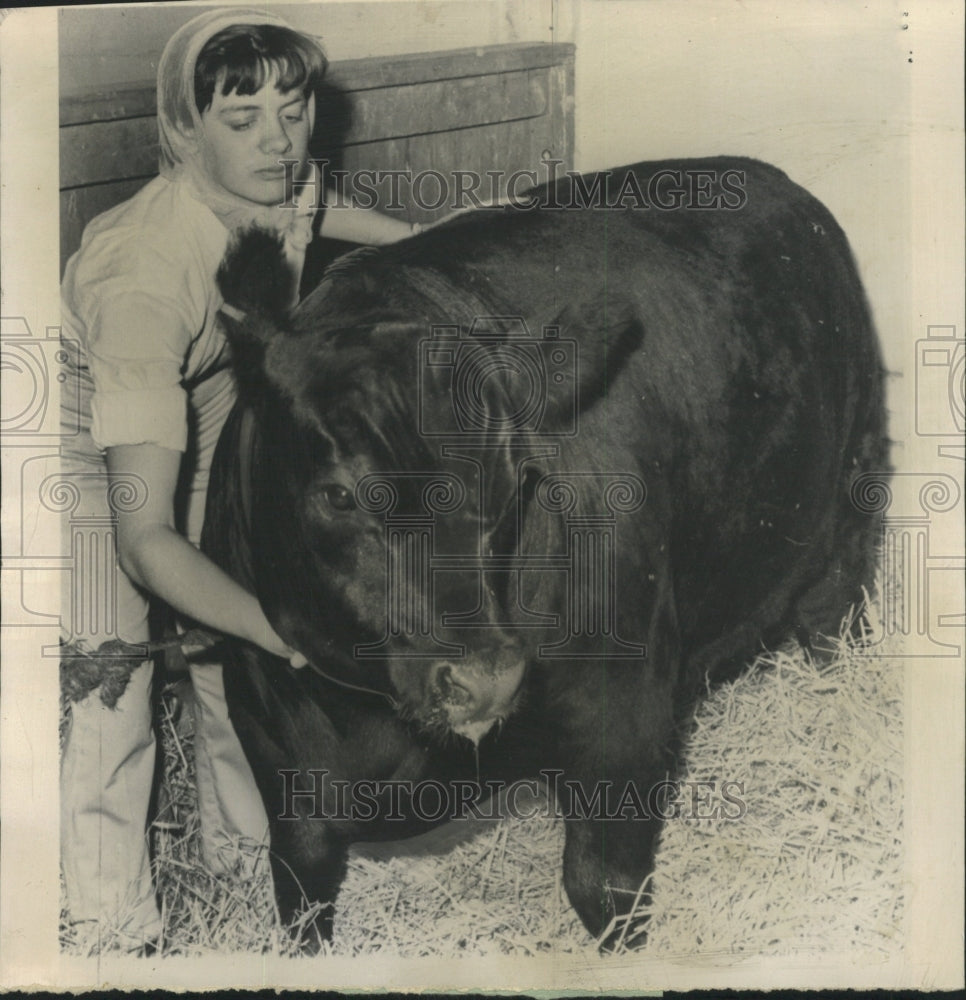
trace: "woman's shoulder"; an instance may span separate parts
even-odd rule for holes
[[[227,232],[211,211],[190,196],[182,183],[157,176],[131,198],[97,217],[85,229],[80,248],[68,264],[64,282],[71,287],[114,280],[156,283],[159,288],[172,283],[181,288],[186,282],[207,284],[212,280],[227,243]]]

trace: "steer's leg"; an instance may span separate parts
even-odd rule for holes
[[[306,952],[317,951],[322,942],[332,938],[334,904],[346,872],[347,862],[347,845],[322,821],[301,818],[273,821],[271,829],[272,844],[271,863],[280,918],[284,926],[292,927],[299,912],[309,905],[320,903],[322,908],[300,937]]]
[[[589,931],[600,937],[616,918],[629,914],[640,900],[637,894],[653,869],[654,849],[663,814],[663,794],[667,789],[675,727],[671,679],[652,663],[661,663],[655,639],[655,657],[642,662],[633,660],[575,664],[568,674],[558,671],[550,685],[559,689],[549,701],[559,728],[557,745],[562,773],[554,790],[558,809],[565,817],[564,883],[569,899]],[[620,926],[601,943],[606,946],[622,933]]]
[[[282,925],[290,926],[306,903],[322,903],[324,908],[314,922],[314,929],[302,936],[306,950],[316,950],[320,942],[331,937],[333,905],[345,873],[347,849],[331,818],[334,814],[329,780],[340,776],[340,737],[313,695],[313,677],[302,677],[273,663],[264,670],[250,663],[248,670],[235,666],[226,676],[226,691],[231,718],[250,765],[269,820],[271,867]]]
[[[571,820],[567,822],[564,858],[564,884],[569,900],[587,928],[596,938],[608,932],[601,942],[601,947],[607,949],[621,938],[623,930],[621,918],[649,903],[650,897],[645,884],[653,869],[656,842],[661,820],[628,818],[612,820]],[[640,930],[626,934],[627,943],[641,944]]]
[[[269,819],[271,866],[280,919],[283,925],[299,935],[307,951],[317,951],[321,942],[332,938],[333,905],[346,872],[347,847],[329,817],[334,813],[324,778],[316,781],[324,769],[318,761],[304,763],[279,754],[273,742],[260,733],[255,738],[244,741]],[[295,917],[308,905],[316,903],[323,907],[310,926],[301,934]],[[240,733],[251,736],[251,732],[242,728]]]
[[[383,799],[373,814],[371,800],[357,801],[350,788],[357,781],[417,780],[425,773],[426,753],[387,704],[331,685],[307,670],[297,672],[269,663],[263,671],[255,666],[226,675],[226,690],[232,719],[258,785],[270,826],[272,871],[281,920],[290,927],[305,903],[323,905],[312,930],[300,936],[307,950],[332,936],[333,907],[346,872],[348,844],[356,840],[386,839],[387,833],[397,836],[412,834],[420,823],[379,822],[390,809]],[[460,761],[450,752],[433,774],[444,778]]]

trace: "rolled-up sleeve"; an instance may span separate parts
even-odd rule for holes
[[[184,390],[176,387],[156,389],[139,392],[127,391],[98,392],[91,400],[92,416],[91,435],[97,447],[102,450],[116,445],[151,443],[184,453],[187,446],[187,402]]]

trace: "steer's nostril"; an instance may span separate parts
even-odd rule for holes
[[[452,674],[452,668],[447,665],[442,665],[436,670],[435,683],[437,688],[444,697],[449,693],[453,685]]]
[[[443,663],[435,668],[432,678],[432,686],[437,696],[443,701],[452,705],[466,705],[472,701],[472,697],[467,687],[458,680],[455,671],[451,665]]]

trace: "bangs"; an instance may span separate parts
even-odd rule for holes
[[[210,106],[217,86],[223,96],[233,93],[243,96],[255,94],[273,77],[277,89],[282,92],[298,90],[306,95],[315,89],[324,74],[327,63],[320,47],[311,39],[288,28],[275,25],[235,25],[214,35],[203,48],[196,62],[194,77],[196,106],[200,114]]]

